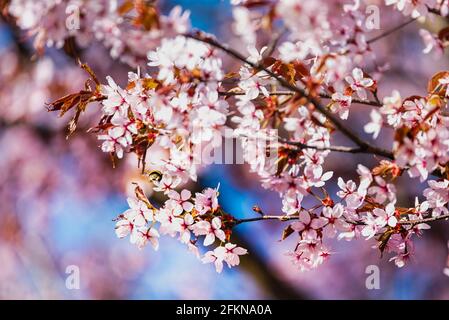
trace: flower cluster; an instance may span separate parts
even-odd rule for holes
[[[107,85],[101,85],[95,94],[100,97],[102,108],[102,120],[95,130],[99,132],[98,138],[103,141],[102,150],[122,158],[124,152],[135,152],[143,162],[148,148],[153,145],[166,149],[169,153],[168,159],[163,160],[164,169],[182,177],[184,182],[188,179],[196,180],[196,168],[200,162],[202,143],[221,144],[221,130],[225,127],[228,111],[228,103],[219,96],[218,87],[223,75],[221,69],[221,60],[217,55],[215,50],[197,41],[179,37],[164,42],[158,50],[149,53],[149,65],[157,67],[158,71],[155,79],[147,75],[142,77],[135,73],[129,73],[128,85],[123,89],[109,76]]]
[[[218,204],[218,189],[207,188],[193,197],[190,191],[184,189],[179,193],[174,189],[180,181],[172,180],[171,176],[164,175],[160,177],[160,181],[156,180],[155,184],[168,198],[161,208],[156,209],[145,196],[140,187],[136,187],[136,198],[128,198],[129,209],[119,216],[116,225],[116,234],[120,239],[130,235],[130,242],[135,244],[140,250],[149,243],[154,249],[158,251],[160,234],[175,237],[205,263],[214,263],[217,272],[221,273],[224,261],[230,267],[236,266],[240,263],[239,256],[247,254],[247,250],[229,242],[234,219],[224,212]],[[201,237],[203,247],[208,247],[219,241],[220,245],[206,252],[202,258],[197,243]],[[170,180],[168,186],[166,180]]]
[[[431,203],[431,197],[438,197],[433,189],[426,191],[428,201],[417,203],[414,208],[401,208],[396,205],[396,194],[394,186],[385,182],[380,176],[375,176],[365,167],[360,164],[357,171],[360,175],[360,182],[358,186],[352,179],[346,182],[339,178],[338,185],[340,189],[336,194],[343,201],[335,204],[327,199],[322,199],[320,209],[306,210],[300,209],[295,213],[297,220],[289,225],[284,232],[284,237],[294,233],[298,233],[298,240],[294,251],[289,254],[294,264],[301,270],[307,270],[321,264],[327,258],[331,255],[331,251],[323,243],[323,239],[337,237],[340,239],[351,240],[355,238],[362,237],[368,240],[374,237],[378,240],[378,248],[383,251],[395,254],[390,260],[395,262],[398,267],[404,266],[414,254],[411,238],[415,234],[421,235],[422,230],[431,228],[426,224],[413,225],[408,221],[416,221],[423,218],[430,205],[435,207],[435,203]]]
[[[34,46],[41,51],[47,46],[62,47],[70,37],[75,37],[79,46],[86,47],[95,40],[102,42],[110,51],[112,57],[130,65],[135,66],[144,60],[148,51],[158,46],[163,38],[170,37],[186,32],[189,28],[189,12],[182,12],[181,7],[176,7],[166,16],[158,14],[157,8],[145,1],[132,1],[128,0],[120,1],[101,0],[97,1],[79,0],[44,0],[40,1],[26,0],[12,0],[8,7],[8,13],[16,19],[19,27],[28,31],[30,35],[34,36]]]
[[[397,131],[394,147],[396,164],[403,168],[407,168],[408,172],[411,177],[420,177],[421,181],[426,180],[431,173],[449,161],[449,137],[448,124],[449,119],[443,111],[446,104],[447,95],[446,94],[447,86],[445,73],[439,73],[433,77],[429,83],[429,93],[428,97],[413,96],[406,99],[402,100],[399,93],[396,90],[391,97],[385,97],[383,106],[380,109],[380,114],[375,111],[372,115],[372,121],[369,125],[368,132],[375,132],[376,137],[384,123],[382,115],[386,117],[386,123]],[[436,83],[435,87],[432,83]]]

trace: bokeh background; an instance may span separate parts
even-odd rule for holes
[[[148,248],[141,251],[127,241],[115,238],[113,219],[127,208],[126,197],[131,191],[131,182],[140,180],[135,159],[129,156],[114,169],[108,156],[100,151],[95,137],[84,132],[95,123],[91,114],[84,117],[76,134],[66,141],[65,136],[66,119],[59,119],[45,110],[45,103],[82,88],[86,76],[63,50],[48,49],[44,56],[36,56],[31,43],[23,34],[2,19],[0,26],[0,299],[273,299],[282,298],[305,299],[449,299],[449,277],[442,275],[447,256],[448,224],[437,224],[416,243],[417,257],[408,267],[398,269],[371,247],[374,243],[361,240],[349,242],[336,241],[330,245],[335,253],[331,259],[317,270],[301,273],[292,266],[284,253],[294,245],[293,239],[280,242],[283,224],[275,222],[250,223],[239,226],[236,233],[237,241],[251,252],[242,259],[241,266],[217,274],[211,265],[204,265],[175,240],[162,236],[159,252]],[[424,46],[418,32],[419,27],[433,29],[438,20],[422,24],[414,23],[374,45],[380,64],[388,62],[390,67],[379,85],[380,96],[390,95],[392,88],[399,89],[403,97],[413,94],[424,94],[427,81],[432,74],[449,67],[447,55],[438,59],[422,53]],[[253,215],[251,208],[256,204],[271,214],[279,212],[281,204],[277,194],[263,190],[245,165],[216,165],[202,172],[196,188],[220,185],[220,201],[226,210],[241,218]],[[166,12],[177,3],[190,10],[193,26],[216,34],[223,39],[229,38],[232,15],[228,1],[213,0],[191,1],[166,1],[161,2]],[[82,51],[82,56],[102,79],[109,73],[122,82],[126,81],[128,67],[110,59],[107,51],[98,43]],[[336,154],[328,158],[327,168],[346,179],[351,178],[357,163],[373,164],[373,158]],[[403,177],[398,180],[399,204],[411,205],[423,187],[418,181]],[[380,290],[367,290],[365,284],[367,265],[379,265],[381,272]],[[66,288],[66,268],[71,265],[80,266],[81,288],[73,291]],[[385,8],[381,13],[381,31],[372,31],[374,35],[407,19]],[[369,108],[355,106],[349,122],[360,131],[369,118]],[[387,147],[392,147],[388,131],[377,141]],[[238,67],[232,60],[226,60],[229,68],[236,71]]]

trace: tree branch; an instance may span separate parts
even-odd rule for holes
[[[235,219],[235,225],[251,222],[267,220],[275,220],[283,222],[286,221],[295,220],[299,219],[299,214],[293,215],[263,215],[258,217],[242,219]],[[408,225],[415,226],[420,224],[432,222],[449,219],[449,214],[445,214],[447,215],[443,215],[436,217],[432,217],[414,220],[408,220],[398,221],[397,224],[402,225]],[[363,225],[363,223],[357,222],[352,222],[346,221],[352,224]]]
[[[412,220],[402,221],[398,221],[398,224],[405,225],[410,225],[415,226],[423,223],[432,222],[436,221],[449,219],[449,214],[445,214],[447,215],[443,215],[436,217],[431,217],[422,219]]]
[[[353,103],[370,106],[378,107],[382,107],[384,105],[378,101],[367,100],[355,99],[351,99],[352,103]],[[333,98],[329,95],[324,93],[322,93],[318,95],[322,98],[328,99],[332,99]]]
[[[296,93],[291,91],[276,91],[272,92],[269,92],[269,95],[272,96],[292,96],[296,95]],[[227,92],[222,91],[218,93],[223,96],[242,96],[246,94],[243,92],[231,92],[233,91]]]
[[[384,105],[381,103],[376,101],[368,100],[352,99],[352,102],[358,104],[370,106],[381,107]],[[271,96],[293,96],[298,94],[292,91],[275,91],[273,92],[269,92],[270,97]],[[218,93],[223,96],[241,96],[246,94],[243,92],[231,92],[233,91],[227,92],[222,91]],[[332,99],[332,98],[329,94],[323,93],[318,94],[321,98],[328,99]]]
[[[197,31],[195,34],[186,34],[183,36],[203,42],[219,49],[238,60],[248,65],[257,70],[262,70],[280,83],[284,87],[302,96],[307,97],[310,102],[314,105],[315,109],[325,116],[336,128],[357,145],[368,153],[379,155],[390,159],[394,159],[393,153],[389,151],[373,146],[359,137],[358,135],[339,121],[337,117],[328,110],[315,98],[310,96],[302,89],[292,84],[277,74],[262,65],[248,61],[243,55],[224,44],[218,42],[212,38]]]
[[[372,153],[364,149],[356,147],[357,148],[342,146],[334,146],[322,147],[314,146],[306,144],[299,142],[291,141],[284,139],[280,139],[280,142],[286,144],[298,147],[300,149],[312,149],[320,151],[330,151],[346,153],[367,153],[371,154]]]

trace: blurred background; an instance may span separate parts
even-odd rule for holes
[[[65,138],[67,120],[46,112],[45,104],[64,95],[82,89],[86,76],[63,50],[48,49],[43,56],[35,56],[31,41],[11,25],[1,19],[0,28],[0,299],[275,299],[279,298],[310,299],[449,299],[449,277],[443,275],[442,270],[446,263],[449,225],[443,223],[437,224],[416,243],[416,259],[407,267],[398,269],[371,247],[374,243],[360,240],[350,242],[336,241],[330,245],[335,253],[329,261],[313,272],[299,273],[284,254],[294,245],[293,239],[279,242],[284,223],[263,222],[239,225],[235,240],[251,253],[244,257],[240,266],[217,274],[212,265],[203,265],[177,241],[162,236],[159,251],[155,252],[149,247],[141,251],[127,241],[116,238],[113,219],[127,208],[126,197],[131,191],[131,182],[140,180],[135,159],[128,155],[114,170],[107,154],[101,153],[97,139],[85,131],[95,123],[90,113],[83,117],[76,133],[67,142]],[[380,96],[390,95],[392,88],[399,89],[403,97],[413,94],[424,94],[427,81],[433,73],[449,68],[447,56],[437,59],[422,53],[424,45],[418,33],[419,27],[432,28],[432,22],[420,26],[414,23],[374,45],[380,64],[388,62],[391,68],[385,73],[379,88]],[[256,204],[269,213],[280,213],[281,203],[277,194],[263,190],[245,165],[218,165],[201,172],[198,188],[220,184],[220,202],[226,211],[240,217],[252,217],[251,207]],[[191,10],[192,26],[218,35],[219,39],[228,39],[232,16],[229,1],[212,0],[192,1],[167,1],[161,1],[164,13],[177,4]],[[122,83],[126,82],[128,67],[110,59],[109,53],[99,44],[93,44],[82,52],[82,57],[102,79],[109,74]],[[358,162],[370,166],[375,162],[369,157],[335,154],[328,158],[327,169],[346,179],[350,179]],[[402,177],[398,180],[399,204],[411,206],[423,187],[418,181]],[[367,265],[379,265],[381,273],[380,290],[367,290],[365,285]],[[388,9],[381,11],[381,31],[373,31],[373,36],[405,20],[403,16]],[[369,107],[358,106],[351,114],[350,123],[360,131],[369,118]],[[71,290],[66,288],[67,268],[72,265],[80,267],[80,290]],[[391,148],[388,131],[377,142]],[[229,70],[238,71],[233,61],[226,60]]]

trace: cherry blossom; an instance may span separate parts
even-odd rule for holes
[[[301,209],[301,203],[304,197],[305,196],[301,193],[296,192],[292,191],[288,191],[285,195],[283,199],[283,204],[282,211],[286,213],[288,215],[292,215],[299,212]]]
[[[347,76],[345,79],[349,84],[351,88],[355,91],[360,99],[365,100],[367,99],[367,96],[366,89],[372,86],[373,86],[374,82],[373,80],[364,76],[363,71],[359,68],[355,68],[352,72],[352,76]]]
[[[98,140],[104,140],[101,147],[102,151],[105,152],[115,153],[118,158],[122,158],[124,153],[124,149],[128,146],[130,141],[126,139],[126,132],[124,128],[120,127],[115,127],[108,130],[108,135],[102,135],[98,136]]]
[[[245,98],[249,100],[253,100],[257,98],[261,93],[265,96],[269,95],[267,88],[265,87],[268,83],[264,78],[263,80],[264,75],[262,73],[260,76],[251,74],[249,70],[245,68],[241,68],[240,75],[243,81],[240,81],[239,86],[245,93]]]
[[[372,238],[377,234],[380,227],[379,228],[378,222],[373,214],[369,213],[367,213],[365,220],[365,225],[361,231],[362,236],[366,237],[367,241],[368,240]]]
[[[374,196],[374,200],[378,203],[384,203],[387,199],[390,201],[396,201],[396,189],[394,185],[395,184],[390,184],[385,181],[384,179],[379,176],[377,176],[373,179],[377,182],[377,186],[373,186],[368,189],[368,194],[372,196],[373,194]]]
[[[201,221],[195,224],[192,228],[195,235],[205,235],[203,245],[208,246],[214,243],[216,237],[223,242],[225,241],[225,234],[223,230],[221,230],[222,223],[219,217],[214,217],[211,222],[205,221]]]
[[[449,202],[449,180],[440,181],[440,182],[433,180],[428,181],[429,188],[425,189],[423,193],[427,200],[429,207],[434,209],[432,211],[432,216],[438,216],[448,214],[449,212],[445,205]]]
[[[391,203],[386,206],[385,210],[377,208],[373,210],[374,215],[377,216],[376,221],[379,226],[383,226],[387,225],[391,227],[395,227],[397,223],[397,219],[395,216],[395,210],[394,203]]]
[[[413,256],[414,252],[414,247],[413,243],[410,239],[410,235],[408,235],[404,238],[401,234],[395,234],[391,236],[391,237],[387,245],[386,250],[390,252],[396,253],[396,256],[390,258],[390,261],[394,261],[395,265],[400,268],[404,267],[407,263]]]
[[[378,136],[380,132],[383,125],[383,120],[382,116],[378,111],[374,110],[372,110],[370,114],[371,121],[367,124],[364,127],[365,132],[373,135],[373,137],[375,140]]]
[[[211,251],[206,252],[206,253],[202,259],[203,264],[204,263],[214,263],[217,273],[221,273],[223,269],[223,261],[225,260],[226,256],[226,248],[224,247],[218,247]]]
[[[244,7],[240,6],[233,8],[232,12],[234,20],[233,29],[235,34],[243,39],[246,44],[250,45],[254,45],[256,41],[257,35],[256,37],[256,32],[258,28],[258,23],[252,19],[252,15],[249,9]],[[241,3],[235,1],[230,2],[235,5],[237,5]]]
[[[194,207],[192,203],[188,201],[191,197],[191,192],[188,190],[183,189],[180,194],[176,190],[171,190],[168,194],[169,198],[175,201],[175,210],[178,216],[180,214],[184,211],[190,212],[193,208]]]
[[[326,221],[322,219],[318,218],[312,218],[308,212],[302,211],[299,215],[299,220],[291,224],[291,227],[293,230],[301,233],[301,237],[305,239],[316,239],[318,235],[316,230],[320,229],[325,225]]]
[[[321,264],[329,257],[331,253],[324,247],[318,242],[314,240],[301,240],[298,245],[297,249],[293,252],[289,252],[288,255],[291,256],[293,264],[297,266],[300,271],[306,271],[316,267]]]
[[[181,183],[181,179],[179,177],[165,174],[162,177],[159,181],[153,181],[154,185],[155,185],[153,189],[155,191],[163,192],[167,194],[171,191],[172,191]]]
[[[99,41],[109,50],[112,57],[117,58],[130,65],[134,66],[141,62],[146,53],[151,49],[159,45],[164,37],[172,37],[177,34],[186,32],[190,26],[188,11],[183,12],[179,6],[173,8],[167,16],[162,15],[158,20],[153,16],[152,26],[135,24],[139,27],[130,28],[128,19],[122,19],[123,12],[118,10],[119,6],[114,11],[110,1],[101,0],[95,2],[84,0],[64,0],[60,1],[50,0],[44,0],[37,3],[31,0],[12,0],[8,7],[8,13],[17,19],[18,25],[35,37],[34,42],[35,47],[42,51],[45,46],[61,48],[69,37],[74,37],[80,46],[85,47],[95,41]],[[138,10],[132,10],[128,13],[132,20],[138,21]],[[147,32],[149,27],[152,32]],[[158,25],[158,30],[154,27]]]
[[[126,216],[122,217],[124,218],[119,219],[117,223],[116,224],[115,231],[118,238],[123,238],[129,235],[132,231],[134,227],[134,225],[128,220]]]
[[[184,216],[184,220],[182,224],[181,223],[180,236],[181,242],[185,243],[189,243],[191,238],[191,234],[190,229],[191,229],[193,224],[194,224],[194,220],[191,214],[187,214]]]
[[[216,189],[207,188],[201,193],[197,193],[195,199],[195,208],[198,212],[200,215],[205,213],[209,211],[213,211],[218,209],[219,205],[218,204],[218,190]]]
[[[431,33],[427,30],[425,29],[421,29],[419,33],[423,40],[425,47],[423,50],[423,53],[427,54],[433,51],[437,57],[441,56],[444,52],[445,46],[443,42],[435,35]]]
[[[340,93],[337,92],[332,95],[332,99],[335,103],[332,106],[334,110],[334,112],[338,113],[341,119],[347,119],[349,114],[349,110],[351,103],[352,99],[351,96],[344,95]]]
[[[323,174],[323,168],[320,166],[307,166],[305,170],[304,171],[304,177],[306,184],[310,187],[320,187],[324,186],[326,181],[330,179],[332,177],[333,173],[332,171],[327,172]]]
[[[344,211],[344,206],[339,203],[332,208],[330,207],[323,207],[322,218],[325,222],[325,226],[323,230],[324,234],[329,237],[334,237],[337,233],[337,231],[345,231],[348,227],[348,223],[342,219]]]
[[[224,247],[225,247],[226,251],[226,255],[225,260],[229,267],[231,267],[239,265],[240,261],[240,260],[239,256],[247,254],[247,250],[243,248],[239,247],[235,244],[230,243],[226,243]]]
[[[147,223],[153,221],[153,211],[143,202],[132,198],[128,198],[128,203],[131,208],[124,212],[124,214],[132,223],[134,225],[138,227],[142,227]]]
[[[151,244],[154,249],[154,250],[158,250],[159,246],[158,237],[159,239],[159,234],[157,230],[153,228],[140,228],[138,229],[134,229],[132,233],[131,232],[130,242],[134,244],[140,249],[144,248],[148,241]]]
[[[358,208],[362,205],[364,200],[367,193],[367,189],[365,184],[361,183],[359,187],[357,187],[356,183],[350,180],[345,183],[341,177],[338,180],[338,186],[342,189],[336,193],[341,198],[345,200],[347,208],[354,210]]]

